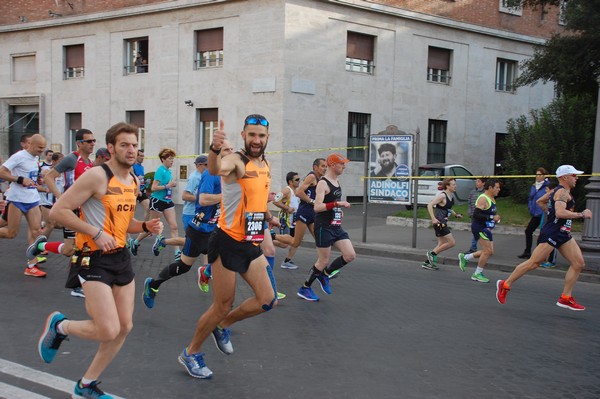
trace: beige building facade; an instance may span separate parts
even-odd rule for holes
[[[540,27],[538,15],[528,10],[505,9],[501,0],[483,0],[478,2],[440,1],[448,15],[434,15],[423,7],[432,2],[414,2],[411,10],[397,6],[403,2],[346,0],[336,1],[298,0],[214,1],[179,0],[156,2],[122,2],[122,7],[77,12],[78,1],[72,10],[57,0],[38,7],[65,6],[47,17],[27,16],[27,10],[10,9],[15,21],[0,21],[0,156],[5,158],[17,148],[21,133],[40,130],[54,150],[72,151],[74,130],[83,127],[94,131],[101,147],[105,130],[118,121],[128,121],[140,127],[140,142],[147,155],[146,170],[153,171],[159,164],[156,156],[162,147],[172,147],[180,156],[173,168],[182,188],[196,154],[207,151],[211,132],[222,118],[237,147],[242,145],[239,134],[246,114],[263,113],[270,121],[269,159],[272,163],[272,190],[285,186],[285,174],[290,171],[307,174],[314,159],[337,151],[352,158],[342,179],[345,196],[362,196],[363,152],[346,148],[363,145],[367,133],[376,133],[393,124],[410,134],[420,129],[420,164],[437,161],[464,164],[475,174],[492,174],[499,156],[496,144],[506,131],[506,121],[549,103],[554,97],[553,84],[516,88],[512,84],[518,73],[518,64],[532,56],[535,47],[560,28],[557,11],[547,12]],[[482,2],[497,20],[477,24]]]

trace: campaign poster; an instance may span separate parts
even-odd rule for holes
[[[369,146],[369,167],[368,202],[378,203],[411,204],[411,182],[410,178],[412,169],[413,147],[413,136],[408,134],[400,135],[371,135]]]

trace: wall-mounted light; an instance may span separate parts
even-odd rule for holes
[[[190,107],[193,107],[194,105],[192,101],[190,100],[186,100],[184,101],[185,105],[186,105]]]

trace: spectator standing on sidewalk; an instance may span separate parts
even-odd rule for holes
[[[448,219],[452,214],[457,218],[462,218],[463,214],[458,214],[452,210],[454,203],[454,195],[457,187],[455,178],[447,178],[442,181],[442,187],[443,191],[438,194],[427,206],[427,207],[437,239],[437,244],[434,249],[426,253],[427,259],[422,265],[423,268],[431,270],[439,270],[437,263],[437,256],[442,252],[455,246],[456,242],[448,226]]]
[[[526,247],[522,254],[517,257],[521,259],[527,259],[531,256],[531,252],[533,241],[533,233],[540,225],[543,213],[542,208],[537,204],[537,200],[543,196],[546,192],[545,188],[549,183],[547,178],[548,172],[544,167],[536,168],[535,181],[531,186],[528,201],[528,206],[531,217],[525,231]]]
[[[589,209],[585,209],[581,212],[574,212],[575,201],[571,193],[577,182],[579,174],[585,173],[569,165],[560,165],[555,173],[560,183],[552,193],[548,205],[548,220],[542,229],[538,245],[529,259],[518,265],[507,279],[497,281],[496,297],[499,303],[504,304],[513,283],[530,271],[536,269],[551,253],[554,247],[569,261],[569,268],[565,276],[565,281],[562,294],[555,304],[560,307],[576,311],[584,311],[586,307],[576,302],[572,295],[573,288],[585,264],[581,250],[576,241],[572,239],[571,232],[572,219],[592,219],[592,213]]]

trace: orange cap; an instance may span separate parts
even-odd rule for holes
[[[327,165],[330,166],[331,166],[338,163],[346,163],[350,161],[342,156],[342,155],[335,153],[330,155],[327,158]]]

